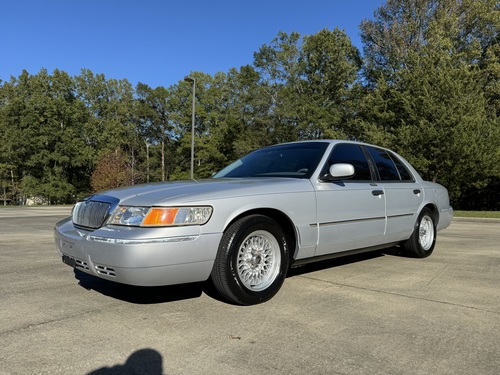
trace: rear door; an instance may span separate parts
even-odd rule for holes
[[[375,163],[378,174],[378,185],[384,188],[386,203],[386,213],[387,219],[386,236],[388,242],[397,241],[408,238],[412,232],[414,224],[417,218],[418,210],[423,201],[423,189],[414,179],[410,172],[405,166],[403,162],[394,154],[385,150],[376,147],[366,146],[367,150]]]

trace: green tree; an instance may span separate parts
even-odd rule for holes
[[[365,78],[374,85],[381,76],[389,83],[397,82],[398,72],[402,69],[411,68],[412,54],[433,47],[453,56],[455,61],[463,61],[475,65],[486,57],[489,50],[494,56],[498,56],[497,50],[498,42],[498,30],[500,19],[500,10],[497,0],[387,0],[385,4],[377,9],[372,20],[364,20],[360,26],[365,58]]]
[[[499,125],[497,117],[489,111],[493,96],[485,92],[485,87],[492,84],[492,61],[486,67],[482,67],[485,50],[490,50],[493,39],[495,23],[490,13],[498,14],[497,5],[490,1],[474,2],[470,1],[388,0],[386,4],[377,10],[374,21],[366,21],[361,25],[362,37],[365,42],[366,79],[370,90],[360,104],[360,125],[364,127],[366,140],[394,148],[407,157],[426,178],[441,182],[449,188],[453,201],[457,202],[464,190],[471,186],[486,186],[491,178],[499,175],[498,161],[499,155]]]
[[[194,139],[195,137],[194,162],[194,178],[206,178],[219,169],[221,162],[226,160],[225,151],[225,145],[221,141],[226,125],[223,113],[227,108],[228,103],[226,74],[218,73],[214,76],[198,72],[193,72],[189,75],[194,78],[196,83]],[[183,81],[172,87],[173,96],[172,101],[172,119],[176,125],[177,143],[176,156],[177,164],[173,175],[173,179],[185,179],[189,178],[191,151],[192,93],[192,83]]]
[[[301,83],[296,96],[297,101],[294,106],[297,110],[299,137],[301,139],[332,138],[352,138],[353,130],[349,126],[352,122],[353,109],[352,100],[352,88],[358,78],[358,74],[361,68],[361,58],[358,50],[353,44],[345,32],[338,29],[332,30],[324,29],[313,35],[305,36],[301,56],[303,71]]]
[[[272,105],[269,113],[274,131],[274,141],[288,141],[302,139],[333,138],[349,138],[352,131],[349,126],[353,111],[351,93],[361,67],[361,58],[359,52],[344,32],[338,29],[332,30],[324,29],[316,34],[302,37],[297,33],[286,34],[282,32],[268,45],[262,46],[254,56],[254,64],[262,79],[262,84]]]
[[[233,68],[226,74],[224,87],[226,100],[222,111],[224,130],[221,134],[223,136],[219,146],[223,149],[228,163],[256,149],[276,142],[279,137],[280,127],[276,120],[274,113],[275,104],[271,98],[273,94],[271,84],[264,80],[256,68],[247,64],[239,69]],[[219,168],[225,166],[220,164]]]
[[[18,79],[12,78],[10,82],[3,85],[2,89],[5,100],[2,109],[3,141],[0,155],[11,168],[10,173],[13,185],[21,187],[19,193],[25,197],[36,196],[44,202],[65,202],[71,200],[85,173],[80,169],[86,162],[80,156],[84,146],[78,136],[78,125],[86,118],[84,108],[76,101],[74,82],[66,73],[56,70],[51,77],[44,68],[36,75],[32,76],[24,71]]]
[[[301,75],[303,71],[300,59],[302,44],[301,35],[295,32],[288,34],[284,32],[279,32],[269,45],[264,45],[259,48],[258,52],[254,53],[254,65],[261,78],[260,84],[262,85],[265,98],[269,102],[268,112],[263,119],[268,132],[267,144],[298,140],[298,135],[295,130],[297,122],[293,97],[301,85]]]
[[[97,153],[94,152],[94,157],[98,159],[101,154],[106,153],[111,150],[126,149],[130,144],[130,136],[134,133],[136,124],[134,117],[134,91],[132,85],[126,80],[107,79],[103,74],[95,74],[87,69],[83,69],[80,75],[75,77],[78,99],[83,102],[90,115],[87,122],[82,124],[82,131],[88,145],[94,148]]]
[[[17,175],[20,162],[19,156],[15,151],[15,142],[20,135],[18,130],[12,126],[12,117],[19,119],[20,113],[20,104],[14,93],[14,86],[8,82],[3,82],[0,86],[0,172],[1,192],[4,204],[11,201],[17,201],[18,195],[18,182]],[[15,109],[17,106],[18,110]]]
[[[138,122],[136,112],[136,104],[134,98],[134,91],[132,85],[126,80],[107,79],[103,74],[95,74],[87,69],[83,69],[80,75],[75,77],[78,100],[87,108],[88,116],[85,122],[81,122],[80,127],[81,135],[89,151],[88,155],[90,159],[88,175],[90,176],[102,156],[110,153],[123,151],[128,156],[131,173],[133,177],[132,182],[142,181],[142,171],[138,171],[138,159],[143,153],[143,146],[138,135]]]
[[[160,164],[161,172],[159,180],[163,181],[168,180],[174,164],[171,158],[173,151],[175,141],[177,137],[176,127],[171,118],[172,106],[171,100],[172,92],[162,87],[158,87],[154,89],[145,84],[139,83],[136,88],[136,94],[138,98],[137,114],[139,121],[139,131],[142,138],[147,149],[146,156],[146,180],[149,181],[150,177],[150,147],[158,146],[160,153]]]

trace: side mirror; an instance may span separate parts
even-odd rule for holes
[[[336,164],[332,164],[329,169],[329,173],[321,177],[321,181],[331,181],[345,179],[355,176],[355,170],[353,164],[343,163],[338,163]]]

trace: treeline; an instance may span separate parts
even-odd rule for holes
[[[389,0],[375,11],[373,19],[363,21],[360,26],[364,53],[357,49],[343,31],[324,29],[313,35],[280,32],[270,43],[262,46],[254,53],[252,64],[213,75],[195,72],[190,75],[196,79],[195,157],[194,178],[206,178],[228,163],[256,148],[275,143],[307,139],[336,138],[360,140],[389,147],[405,156],[425,178],[442,183],[449,188],[454,206],[465,209],[500,209],[498,195],[500,184],[500,9],[496,0]],[[83,68],[79,76],[70,76],[63,71],[41,71],[34,75],[27,72],[0,83],[0,198],[5,202],[21,204],[32,198],[39,203],[70,203],[94,191],[131,184],[189,178],[190,160],[192,83],[181,81],[169,87],[153,87],[140,83],[134,88],[126,79],[116,80]]]

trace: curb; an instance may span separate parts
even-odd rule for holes
[[[500,219],[496,218],[487,218],[469,217],[453,217],[452,223],[453,222],[467,222],[486,223],[495,223],[500,224]]]

